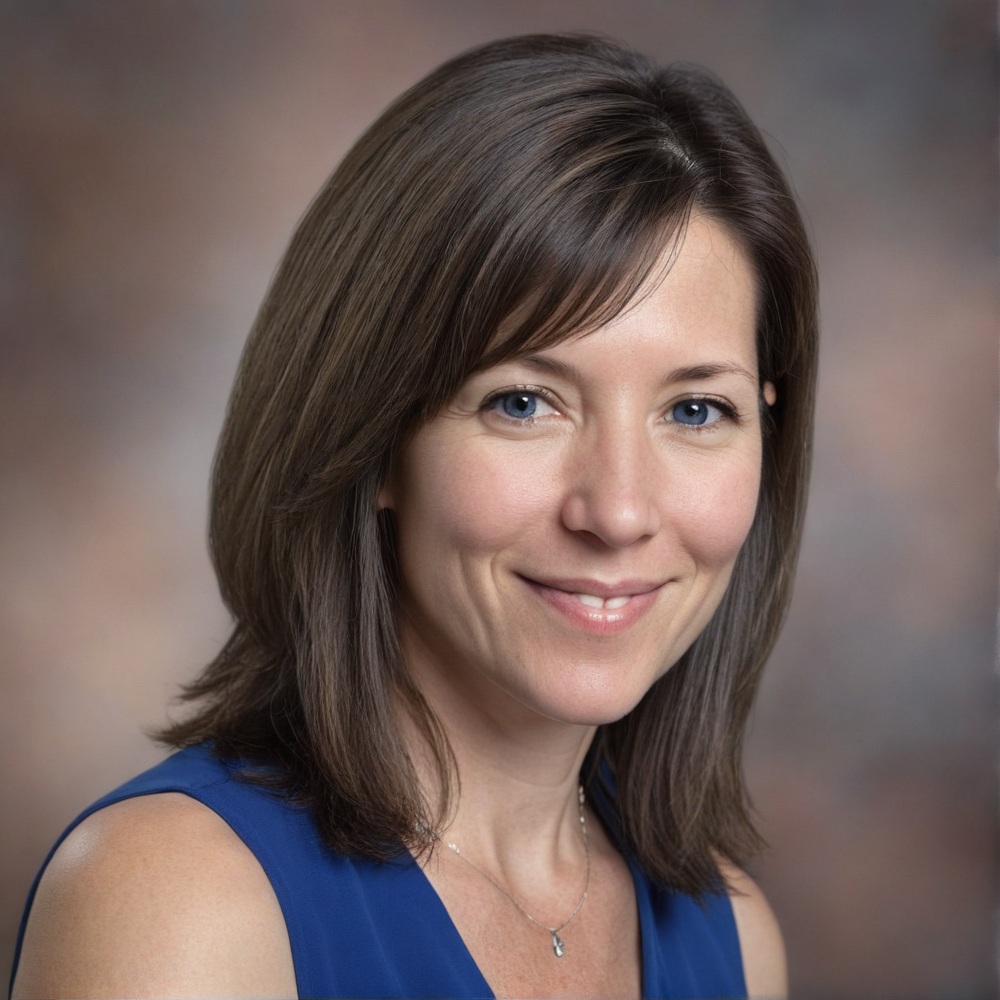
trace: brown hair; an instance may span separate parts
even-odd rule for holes
[[[776,638],[789,597],[806,496],[816,358],[815,274],[810,249],[790,191],[755,127],[727,89],[702,69],[657,65],[626,47],[597,37],[538,35],[493,42],[444,64],[393,103],[346,154],[299,224],[254,325],[237,377],[214,466],[210,540],[221,592],[236,621],[230,640],[183,696],[199,703],[194,715],[159,734],[171,746],[212,741],[218,755],[272,766],[252,777],[276,783],[311,807],[325,841],[339,853],[388,859],[428,816],[396,723],[393,697],[400,692],[434,754],[447,796],[453,769],[445,735],[401,664],[395,628],[396,588],[392,515],[377,508],[377,494],[396,453],[422,419],[437,412],[472,372],[609,320],[626,306],[693,210],[724,223],[750,259],[760,284],[758,357],[761,380],[776,384],[778,402],[765,416],[763,472],[756,517],[720,606],[696,642],[625,718],[599,729],[585,780],[611,775],[624,843],[654,880],[697,896],[719,883],[713,850],[737,862],[760,845],[749,814],[740,763],[742,734],[763,664]]]

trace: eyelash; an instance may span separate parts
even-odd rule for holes
[[[668,414],[684,403],[693,402],[708,404],[719,411],[722,418],[728,420],[732,425],[739,426],[742,422],[742,418],[734,406],[726,400],[711,396],[703,395],[691,395],[678,400],[669,407]],[[681,421],[667,420],[666,422],[675,423],[690,431],[701,432],[713,427],[718,421],[703,425],[687,424]]]
[[[553,395],[541,387],[523,384],[498,389],[485,398],[480,408],[483,413],[493,410],[498,401],[508,396],[520,393],[537,396],[552,407],[558,409],[559,405]],[[677,406],[687,402],[696,402],[705,403],[714,407],[721,413],[722,417],[738,427],[742,422],[742,418],[734,406],[724,399],[706,395],[691,395],[678,400],[668,408],[667,413],[671,413]],[[703,425],[689,424],[663,418],[664,423],[674,423],[688,431],[703,432],[714,426],[718,421]],[[533,424],[537,418],[529,416],[517,419],[498,413],[506,422],[514,424]]]
[[[480,408],[482,412],[487,412],[493,409],[498,401],[508,396],[519,394],[531,395],[536,396],[555,409],[559,409],[559,404],[553,395],[541,387],[530,385],[514,385],[496,391],[487,396]],[[522,425],[534,423],[536,419],[533,415],[517,419],[498,413],[498,415],[509,423]]]

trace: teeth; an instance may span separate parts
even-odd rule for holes
[[[622,596],[604,600],[598,596],[586,594],[576,594],[577,597],[580,602],[589,607],[608,610],[618,609],[624,606],[630,600],[630,596]]]

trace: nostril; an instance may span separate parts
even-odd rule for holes
[[[592,535],[606,545],[614,547],[624,547],[657,533],[660,525],[659,513],[654,504],[631,498],[616,497],[596,493],[580,494],[567,498],[562,511],[562,523],[573,532]]]

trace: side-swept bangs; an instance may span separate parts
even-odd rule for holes
[[[454,774],[444,733],[402,667],[395,628],[396,588],[391,517],[377,510],[377,495],[395,456],[415,427],[446,404],[472,372],[600,325],[624,310],[681,236],[691,212],[705,212],[726,226],[753,264],[761,289],[758,349],[762,377],[777,384],[780,401],[767,425],[762,491],[757,516],[722,605],[705,633],[630,715],[600,732],[588,781],[612,773],[625,840],[654,879],[697,895],[715,883],[714,850],[739,861],[757,842],[747,811],[739,766],[740,738],[760,668],[777,635],[797,550],[808,464],[815,355],[815,278],[808,244],[787,186],[753,125],[727,89],[701,70],[679,67],[663,69],[620,45],[590,36],[532,36],[493,43],[446,63],[397,100],[352,147],[302,218],[264,302],[242,359],[214,466],[210,538],[220,589],[236,623],[230,641],[184,694],[197,711],[160,734],[172,746],[211,740],[220,755],[269,766],[252,774],[291,791],[313,809],[324,840],[341,853],[387,859],[404,843],[427,849],[414,832],[419,820],[434,826],[397,728],[399,694],[437,760],[446,809]]]

